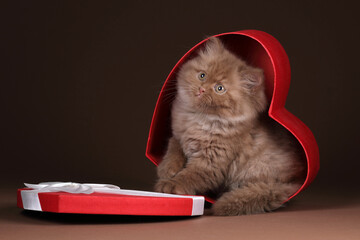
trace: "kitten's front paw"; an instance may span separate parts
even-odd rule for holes
[[[169,179],[174,177],[182,168],[180,167],[177,168],[173,166],[165,166],[159,165],[158,170],[158,176],[161,178]]]
[[[159,192],[175,194],[188,195],[193,195],[196,193],[193,191],[189,189],[191,188],[186,188],[184,185],[179,183],[174,180],[170,179],[162,179],[158,181],[158,182],[155,186],[155,191]]]

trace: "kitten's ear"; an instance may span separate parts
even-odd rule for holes
[[[211,37],[206,41],[205,46],[202,50],[201,53],[205,55],[212,55],[217,53],[221,53],[225,48],[223,44],[219,38],[215,37]]]
[[[241,86],[248,90],[255,90],[259,87],[263,85],[264,79],[264,75],[262,70],[257,68],[247,67],[245,69],[243,68],[239,70]]]

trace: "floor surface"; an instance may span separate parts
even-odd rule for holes
[[[39,240],[46,239],[127,239],[215,239],[285,239],[289,240],[294,239],[324,239],[329,240],[333,239],[360,240],[360,197],[353,194],[336,194],[306,191],[289,203],[286,207],[271,213],[247,216],[225,217],[206,216],[196,217],[159,217],[107,216],[60,214],[26,211],[16,208],[16,189],[2,189],[0,199],[0,239],[8,240],[17,239],[35,239]]]

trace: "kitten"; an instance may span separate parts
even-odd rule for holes
[[[276,209],[294,193],[298,190],[303,179],[304,170],[294,138],[282,127],[269,118],[265,111],[269,107],[265,93],[264,78],[262,70],[250,66],[226,49],[218,38],[209,39],[204,48],[199,51],[196,57],[184,63],[177,75],[177,94],[172,106],[172,136],[169,141],[167,151],[158,168],[159,179],[155,187],[156,191],[168,193],[183,194],[214,194],[219,197],[212,207],[213,215],[237,215],[259,213]]]

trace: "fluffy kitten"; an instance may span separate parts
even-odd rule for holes
[[[226,49],[218,38],[213,38],[208,41],[203,49],[199,50],[197,56],[183,64],[177,76],[177,94],[172,107],[172,125],[173,135],[169,141],[167,151],[158,168],[159,179],[155,187],[155,191],[180,194],[214,194],[220,198],[213,204],[212,211],[215,215],[238,215],[264,212],[279,208],[288,197],[299,189],[299,184],[303,179],[303,168],[294,141],[287,131],[272,120],[264,113],[268,105],[264,90],[264,78],[262,70],[250,66]]]

